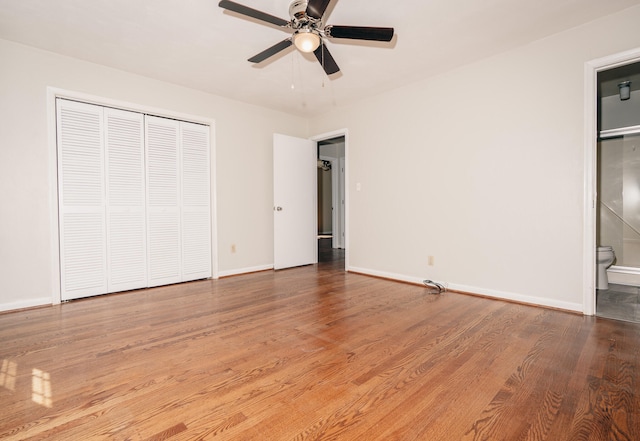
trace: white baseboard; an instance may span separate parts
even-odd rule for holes
[[[393,273],[379,271],[356,267],[349,267],[346,271],[352,272],[384,278],[399,281],[417,284],[422,284],[424,278],[419,278]]]
[[[607,278],[609,283],[632,286],[640,286],[640,271],[636,268],[623,268],[614,266],[607,269]]]
[[[19,301],[8,303],[4,303],[0,304],[0,311],[9,311],[27,308],[42,306],[48,306],[53,304],[52,298],[48,297],[41,298],[31,299],[27,301]]]
[[[219,278],[231,276],[244,274],[263,271],[267,270],[271,270],[275,267],[271,263],[270,265],[266,265],[251,267],[237,269],[221,271],[218,272],[218,276]]]
[[[488,297],[521,303],[554,308],[575,312],[583,313],[583,308],[582,304],[576,303],[566,302],[548,298],[537,297],[508,292],[494,290],[464,285],[454,284],[449,284],[449,289],[466,293],[480,295]]]
[[[552,299],[530,296],[514,293],[495,290],[472,286],[444,282],[436,280],[436,282],[443,284],[447,289],[472,294],[498,299],[511,301],[521,303],[554,308],[575,312],[583,312],[583,304],[566,302]],[[367,275],[416,284],[422,284],[425,279],[398,274],[378,271],[362,268],[354,267],[350,267],[348,271]]]

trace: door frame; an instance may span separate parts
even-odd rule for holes
[[[634,49],[585,62],[584,99],[584,165],[585,169],[584,176],[583,246],[583,314],[593,316],[596,312],[596,292],[595,288],[596,276],[596,237],[597,171],[597,74],[602,71],[640,61],[640,48]]]
[[[329,162],[331,165],[331,187],[332,223],[332,235],[335,239],[335,230],[336,220],[339,215],[339,211],[335,207],[336,202],[338,199],[337,191],[339,190],[336,183],[337,174],[335,172],[338,162],[337,158],[335,158],[323,155],[320,155],[318,159]],[[336,247],[332,245],[334,248]]]
[[[350,267],[349,260],[349,252],[350,248],[349,243],[349,215],[350,211],[349,206],[350,201],[349,194],[348,176],[349,172],[349,137],[347,128],[343,128],[331,132],[327,132],[316,135],[309,138],[313,141],[318,142],[343,136],[345,145],[344,182],[345,182],[344,189],[345,204],[344,205],[344,216],[345,220],[344,227],[344,240],[343,244],[345,251],[345,271],[349,271]]]
[[[331,176],[332,186],[332,193],[331,197],[332,203],[332,248],[345,248],[343,243],[344,231],[344,224],[342,221],[344,218],[344,208],[341,202],[342,198],[341,197],[344,193],[344,173],[339,172],[345,159],[341,160],[339,158],[320,155],[319,159],[330,162],[332,170]],[[340,191],[342,185],[343,192]]]
[[[219,278],[218,261],[217,216],[216,168],[215,119],[134,103],[48,86],[46,91],[47,101],[47,139],[49,158],[49,209],[51,274],[50,275],[52,284],[51,303],[58,304],[62,303],[61,280],[60,269],[61,271],[59,232],[58,185],[57,124],[56,99],[60,98],[78,101],[108,107],[112,107],[157,116],[203,124],[209,127],[210,163],[210,207],[211,229],[211,269],[212,279]]]

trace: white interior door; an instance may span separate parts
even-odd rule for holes
[[[309,264],[317,263],[317,144],[313,141],[274,133],[273,152],[274,192],[274,269],[280,269]]]

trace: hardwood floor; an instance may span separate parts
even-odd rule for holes
[[[0,439],[14,440],[201,440],[621,440],[640,440],[640,325],[572,314],[448,292],[441,295],[426,294],[426,288],[342,272],[339,263],[322,263],[311,266],[165,287],[94,298],[55,306],[0,315]]]

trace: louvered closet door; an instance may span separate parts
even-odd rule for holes
[[[61,299],[66,300],[106,293],[107,289],[106,234],[104,172],[104,145],[103,108],[96,106],[57,99],[57,118],[59,217],[61,265]]]
[[[183,122],[180,124],[181,132],[182,180],[182,217],[182,243],[183,281],[193,280],[211,277],[211,226],[210,203],[210,166],[209,127],[197,124]]]
[[[181,253],[180,196],[180,185],[179,122],[159,117],[145,116],[146,133],[147,207],[148,281],[148,286],[155,286],[180,282],[182,271]]]
[[[104,116],[106,129],[105,144],[107,203],[107,237],[108,293],[147,287],[145,192],[144,143],[144,115],[140,113],[104,108]]]

